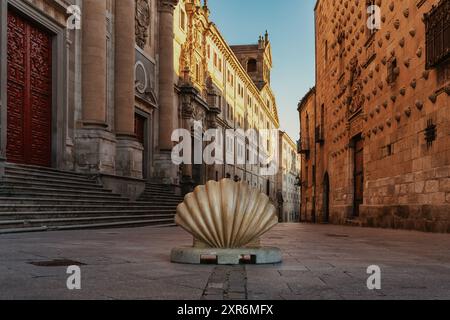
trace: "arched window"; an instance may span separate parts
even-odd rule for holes
[[[250,59],[249,61],[248,59],[247,66],[247,72],[251,73],[252,72],[256,72],[257,70],[257,63],[256,59]]]

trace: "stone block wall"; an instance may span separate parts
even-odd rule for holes
[[[424,16],[433,6],[442,5],[446,0],[399,1],[379,0],[373,2],[380,7],[381,29],[373,33],[367,27],[367,1],[357,0],[340,1],[319,0],[316,7],[316,55],[317,69],[316,100],[317,118],[322,117],[320,106],[324,105],[325,142],[319,149],[316,167],[317,180],[320,184],[325,171],[329,173],[331,189],[330,200],[330,221],[343,224],[354,215],[354,137],[361,135],[364,146],[364,180],[363,187],[364,199],[359,211],[359,220],[362,225],[380,227],[400,228],[439,232],[448,232],[450,224],[450,191],[449,186],[450,144],[450,61],[444,62],[431,68],[426,67],[426,49]],[[318,184],[317,208],[321,207],[322,187]],[[431,140],[426,138],[435,135]]]

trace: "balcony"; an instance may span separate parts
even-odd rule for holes
[[[309,138],[307,137],[305,138],[299,138],[301,139],[297,141],[297,152],[300,154],[305,154],[309,153],[310,149],[310,147]]]
[[[323,145],[325,141],[324,128],[323,126],[317,126],[315,130],[315,140],[317,144]]]

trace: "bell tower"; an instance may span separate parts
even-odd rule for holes
[[[266,84],[270,84],[272,64],[271,46],[267,30],[263,36],[259,36],[257,44],[243,45],[231,46],[231,48],[234,52],[242,65],[259,89],[262,89]]]

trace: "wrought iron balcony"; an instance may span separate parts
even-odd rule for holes
[[[309,153],[310,149],[309,137],[301,137],[300,140],[297,141],[297,152],[300,154],[305,154]]]
[[[315,139],[316,143],[318,143],[322,145],[324,144],[325,140],[324,130],[323,126],[317,126],[315,132]]]

